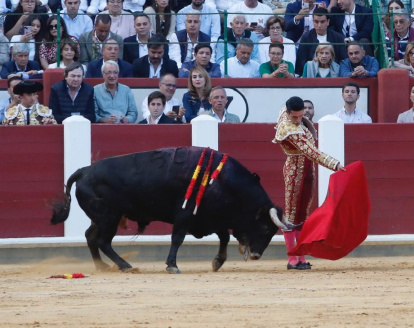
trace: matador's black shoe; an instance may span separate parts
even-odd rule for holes
[[[289,270],[294,269],[298,270],[302,270],[303,269],[299,268],[299,263],[301,262],[299,262],[295,265],[293,265],[289,263],[287,265],[287,269]]]
[[[310,270],[312,265],[308,262],[304,263],[299,261],[297,265],[299,268],[300,266],[299,270]]]

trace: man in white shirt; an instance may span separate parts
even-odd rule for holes
[[[257,35],[259,39],[263,39],[263,34],[265,30],[266,22],[269,17],[273,16],[273,12],[271,8],[264,4],[258,2],[258,0],[243,0],[245,1],[236,4],[229,8],[228,12],[233,13],[244,13],[246,18],[246,22],[250,25],[249,30],[254,31]],[[228,26],[226,27],[231,27],[229,23],[233,21],[233,16],[234,15],[230,14],[228,20]]]
[[[79,8],[82,0],[64,0],[66,7],[62,12],[63,13],[62,18],[65,22],[67,28],[68,34],[75,37],[79,39],[80,35],[86,32],[92,31],[93,27],[92,21],[90,17],[86,15],[85,16]]]
[[[184,113],[185,115],[185,109],[181,103],[178,99],[173,97],[176,91],[177,85],[176,86],[177,80],[173,74],[168,73],[160,77],[159,84],[159,91],[164,94],[166,98],[166,102],[164,110],[164,114],[173,119],[178,121],[185,120]],[[150,113],[148,106],[148,96],[143,100],[141,108],[142,114],[144,119],[148,117]],[[178,106],[178,114],[174,111]]]
[[[227,77],[236,78],[243,78],[260,77],[259,69],[260,65],[257,61],[251,60],[251,55],[254,47],[253,40],[246,38],[242,38],[237,45],[236,50],[236,56],[229,58],[227,64]],[[225,71],[225,63],[223,60],[220,64],[221,73],[224,78]]]
[[[192,0],[192,4],[185,7],[179,11],[176,20],[176,30],[179,31],[185,29],[185,24],[186,16],[185,14],[191,11],[195,10],[200,11],[201,15],[200,14],[201,25],[200,30],[210,36],[212,42],[216,42],[220,35],[221,30],[220,23],[220,17],[217,10],[213,9],[209,6],[204,4],[204,0]]]
[[[357,109],[356,103],[360,96],[360,88],[356,83],[352,82],[347,82],[342,88],[342,96],[345,102],[344,107],[340,110],[333,115],[335,115],[344,121],[344,123],[372,123],[372,119],[368,115]]]

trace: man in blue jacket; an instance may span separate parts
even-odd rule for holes
[[[379,64],[376,58],[366,55],[365,51],[363,46],[355,42],[353,42],[348,45],[347,49],[348,53],[348,58],[341,61],[340,65],[339,76],[342,77],[352,77],[359,78],[370,77],[376,77],[379,70]]]
[[[29,60],[29,48],[27,43],[17,43],[13,45],[12,56],[13,60],[12,60],[3,64],[0,75],[2,79],[7,79],[15,75],[20,75],[24,79],[42,79],[42,74],[43,72],[37,62]]]
[[[65,68],[64,76],[64,80],[53,85],[50,91],[49,105],[58,124],[61,124],[63,120],[73,115],[82,115],[93,123],[95,122],[94,94],[94,90],[92,86],[84,82],[83,81],[84,70],[83,69],[83,65],[77,62],[74,62]]]

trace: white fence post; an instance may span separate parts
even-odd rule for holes
[[[64,181],[65,185],[70,176],[78,169],[87,166],[91,164],[91,122],[82,116],[71,116],[63,121],[64,129]],[[80,207],[75,196],[75,189],[76,185],[72,185],[71,194],[72,199],[70,213],[68,218],[65,222],[64,229],[64,236],[75,239],[84,239],[85,230],[90,226],[90,220]]]
[[[319,140],[319,149],[323,152],[334,157],[335,158],[340,161],[341,165],[344,165],[344,122],[336,116],[332,115],[327,115],[318,120]],[[318,172],[319,179],[318,180],[318,201],[320,207],[326,198],[329,182],[329,177],[334,172],[319,165]]]
[[[192,128],[192,145],[200,147],[209,147],[215,150],[218,150],[218,121],[212,117],[208,115],[201,115],[191,120]]]

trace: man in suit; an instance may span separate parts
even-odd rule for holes
[[[185,26],[186,28],[178,31],[171,36],[170,41],[169,50],[169,54],[170,58],[176,62],[179,68],[181,68],[182,63],[194,60],[194,56],[193,55],[195,46],[199,43],[210,43],[211,41],[210,36],[200,31],[201,19],[200,12],[196,11],[191,11],[186,14]],[[212,54],[212,60],[214,63],[215,54]]]
[[[91,61],[88,65],[87,69],[86,78],[90,77],[95,78],[103,77],[102,72],[102,66],[104,61],[112,60],[118,63],[119,69],[119,77],[133,77],[132,70],[132,65],[129,63],[119,58],[120,49],[119,45],[115,39],[109,39],[103,44],[102,49],[102,58],[98,60]]]
[[[120,51],[119,58],[123,59],[123,41],[122,37],[114,33],[110,32],[111,22],[111,18],[109,14],[101,14],[96,16],[94,28],[92,31],[84,33],[80,36],[79,41],[81,48],[80,62],[86,66],[90,61],[95,60],[102,58],[102,47],[103,43],[109,39],[113,39],[117,41],[120,46]]]
[[[343,34],[345,38],[344,41],[347,43],[354,41],[358,41],[362,44],[372,42],[372,34],[374,26],[372,9],[355,4],[354,0],[337,0],[337,6],[332,8],[331,13],[336,15],[332,15],[330,22],[331,27],[337,32]],[[364,45],[367,55],[373,56],[374,54],[372,45]]]
[[[344,39],[343,35],[332,30],[328,29],[329,23],[328,13],[327,9],[322,7],[314,9],[313,22],[314,28],[308,32],[303,34],[299,46],[296,59],[295,73],[302,76],[304,66],[306,62],[312,60],[315,55],[315,51],[319,43],[331,43],[335,52],[335,61],[339,64],[342,60],[347,58],[347,54],[346,47],[343,45]]]
[[[42,79],[42,71],[38,63],[34,61],[29,60],[29,48],[27,43],[17,43],[13,45],[12,56],[13,60],[12,60],[3,64],[2,69],[0,75],[2,79],[7,79],[14,75],[20,75],[24,79]]]
[[[149,17],[145,14],[140,14],[135,17],[134,22],[134,27],[137,34],[124,39],[123,58],[126,61],[132,64],[136,58],[140,58],[148,54],[148,46],[147,48],[148,41],[152,35],[151,34],[151,23]],[[164,58],[168,58],[168,45],[166,42],[164,49]]]
[[[315,0],[304,0],[302,1],[297,1],[289,3],[286,8],[285,16],[285,27],[286,37],[296,43],[300,40],[303,34],[309,31],[314,27],[313,24],[312,15],[314,10],[318,7],[326,8],[324,3],[315,4]]]
[[[218,86],[211,89],[209,101],[212,106],[210,110],[203,112],[202,115],[209,115],[216,119],[219,123],[240,123],[240,119],[237,115],[233,114],[227,112],[226,107],[227,101],[228,103],[227,95],[223,87]]]
[[[148,108],[150,113],[148,117],[139,122],[139,124],[172,124],[181,123],[171,118],[164,114],[164,111],[166,103],[166,96],[162,92],[158,91],[153,91],[148,97]]]
[[[164,58],[164,46],[167,41],[162,34],[157,34],[150,38],[148,45],[148,55],[137,59],[133,63],[133,73],[134,77],[152,78],[156,77],[157,78],[167,73],[171,73],[176,77],[178,77],[178,68],[176,62],[168,58]]]

